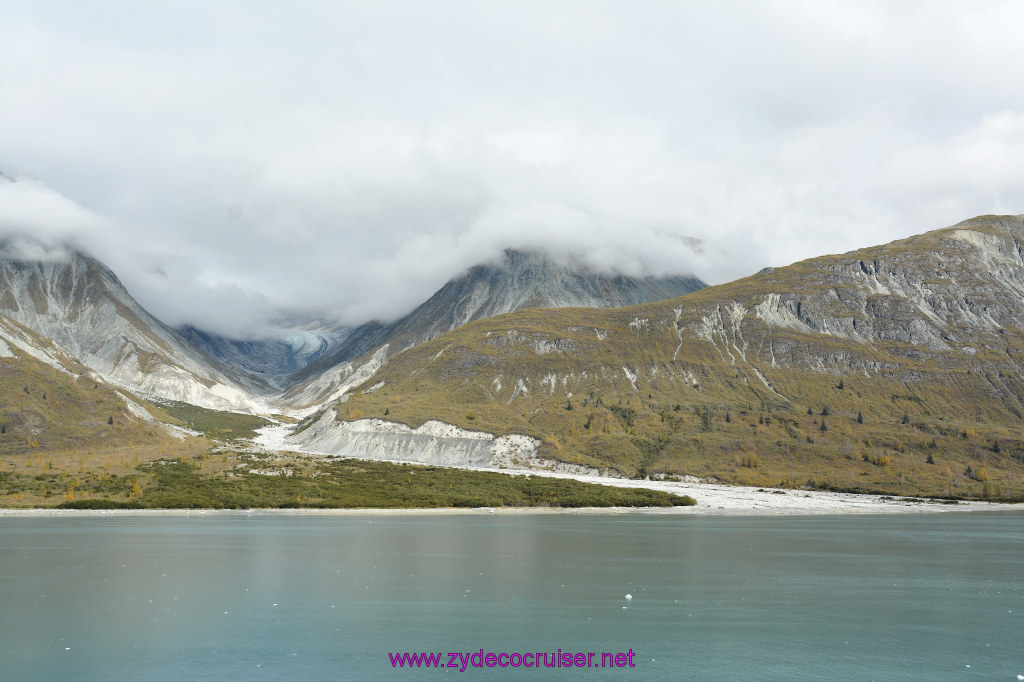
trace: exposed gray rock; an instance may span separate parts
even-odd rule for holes
[[[210,408],[255,411],[262,409],[254,395],[266,388],[211,361],[143,309],[128,293],[114,274],[97,260],[76,251],[69,251],[47,261],[26,261],[11,255],[0,244],[0,313],[43,337],[111,383],[162,398],[185,401]]]

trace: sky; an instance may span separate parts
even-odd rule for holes
[[[139,302],[170,325],[191,324],[236,337],[258,336],[289,313],[352,324],[404,315],[462,269],[495,258],[504,248],[539,249],[573,256],[596,270],[636,275],[692,274],[714,284],[814,256],[882,243],[989,213],[1024,214],[1024,39],[1024,2],[808,1],[394,1],[124,0],[0,1],[0,171],[18,182],[0,182],[0,234],[28,253],[51,254],[67,242],[106,261]]]

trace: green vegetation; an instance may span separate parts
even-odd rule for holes
[[[77,377],[51,367],[27,355],[0,358],[0,460],[6,463],[0,470],[60,461],[68,457],[92,459],[101,454],[123,453],[129,450],[149,450],[166,446],[170,440],[160,429],[131,415],[124,402],[112,387],[81,375]]]
[[[213,410],[182,402],[169,401],[159,403],[164,411],[171,417],[170,422],[177,420],[190,429],[200,432],[208,437],[220,440],[250,439],[256,436],[256,430],[271,423],[260,416]]]
[[[0,495],[8,496],[36,491],[42,499],[38,506],[56,506],[69,509],[216,508],[411,508],[466,507],[659,507],[696,505],[694,498],[655,491],[588,484],[573,480],[366,461],[275,457],[245,453],[220,456],[206,454],[190,458],[166,459],[140,464],[135,475],[77,478],[65,473],[35,476],[0,476]]]

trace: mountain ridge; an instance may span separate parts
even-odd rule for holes
[[[63,257],[42,261],[25,260],[12,256],[0,248],[0,314],[42,336],[113,384],[171,400],[181,400],[217,409],[260,410],[262,406],[250,396],[260,388],[259,383],[211,361],[186,343],[178,334],[151,315],[134,300],[114,273],[98,260],[79,251],[69,250]]]
[[[372,362],[382,362],[376,355],[386,346],[388,356],[398,353],[472,321],[528,307],[616,307],[677,296],[694,291],[706,286],[700,279],[687,276],[637,278],[619,274],[609,275],[587,269],[577,264],[561,263],[539,252],[522,252],[507,248],[496,262],[474,266],[455,276],[423,303],[406,315],[390,323],[370,322],[358,328],[331,354],[312,363],[295,374],[296,383],[283,394],[286,401],[305,401],[309,404],[326,398],[348,380],[352,373]]]
[[[477,321],[395,356],[373,376],[374,390],[352,392],[332,406],[339,425],[363,419],[390,419],[415,428],[432,419],[465,429],[526,435],[541,440],[540,457],[632,476],[699,476],[736,483],[988,496],[1024,489],[1024,433],[1019,422],[1024,411],[1024,335],[1018,321],[1024,318],[1024,216],[985,216],[881,246],[811,259],[691,293],[684,298],[604,310],[558,309],[528,310]]]

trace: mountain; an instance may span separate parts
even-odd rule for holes
[[[130,460],[134,457],[153,457],[171,447],[182,448],[185,430],[164,424],[158,424],[147,410],[104,382],[89,376],[89,370],[67,359],[72,372],[39,359],[27,347],[33,333],[0,316],[0,421],[0,457],[4,463],[4,496],[21,489],[12,499],[18,504],[46,504],[45,496],[72,494],[77,486],[84,489],[102,487],[126,494],[132,487]],[[68,471],[71,475],[59,476],[57,470]]]
[[[560,309],[526,310],[474,322],[391,357],[374,375],[371,389],[353,392],[302,425],[290,446],[351,442],[354,428],[362,442],[389,431],[385,419],[416,429],[435,420],[474,432],[523,435],[537,440],[541,458],[631,476],[691,476],[734,483],[956,496],[1024,497],[1024,216],[986,216],[885,245],[800,262],[670,300],[615,309]]]
[[[46,260],[26,259],[13,254],[8,246],[0,243],[0,327],[6,327],[9,334],[21,334],[19,343],[30,353],[52,365],[64,365],[71,357],[110,383],[166,399],[183,401],[215,409],[253,411],[265,409],[253,396],[268,389],[259,380],[221,366],[190,346],[181,336],[148,313],[130,296],[114,274],[98,260],[73,249]]]
[[[331,353],[312,363],[294,375],[295,385],[283,394],[285,401],[294,404],[311,404],[325,400],[338,391],[359,371],[369,372],[395,354],[476,320],[526,308],[588,307],[593,308],[619,307],[680,296],[707,286],[697,278],[680,276],[640,278],[596,272],[577,264],[560,262],[542,253],[506,250],[497,262],[475,266],[454,278],[409,314],[391,323],[372,322],[357,328]]]
[[[352,333],[352,328],[339,325],[322,324],[318,321],[305,322],[294,322],[287,327],[272,331],[267,338],[245,339],[233,339],[187,325],[176,330],[187,342],[207,356],[225,365],[259,378],[275,389],[282,389],[288,386],[290,375],[332,352]]]

